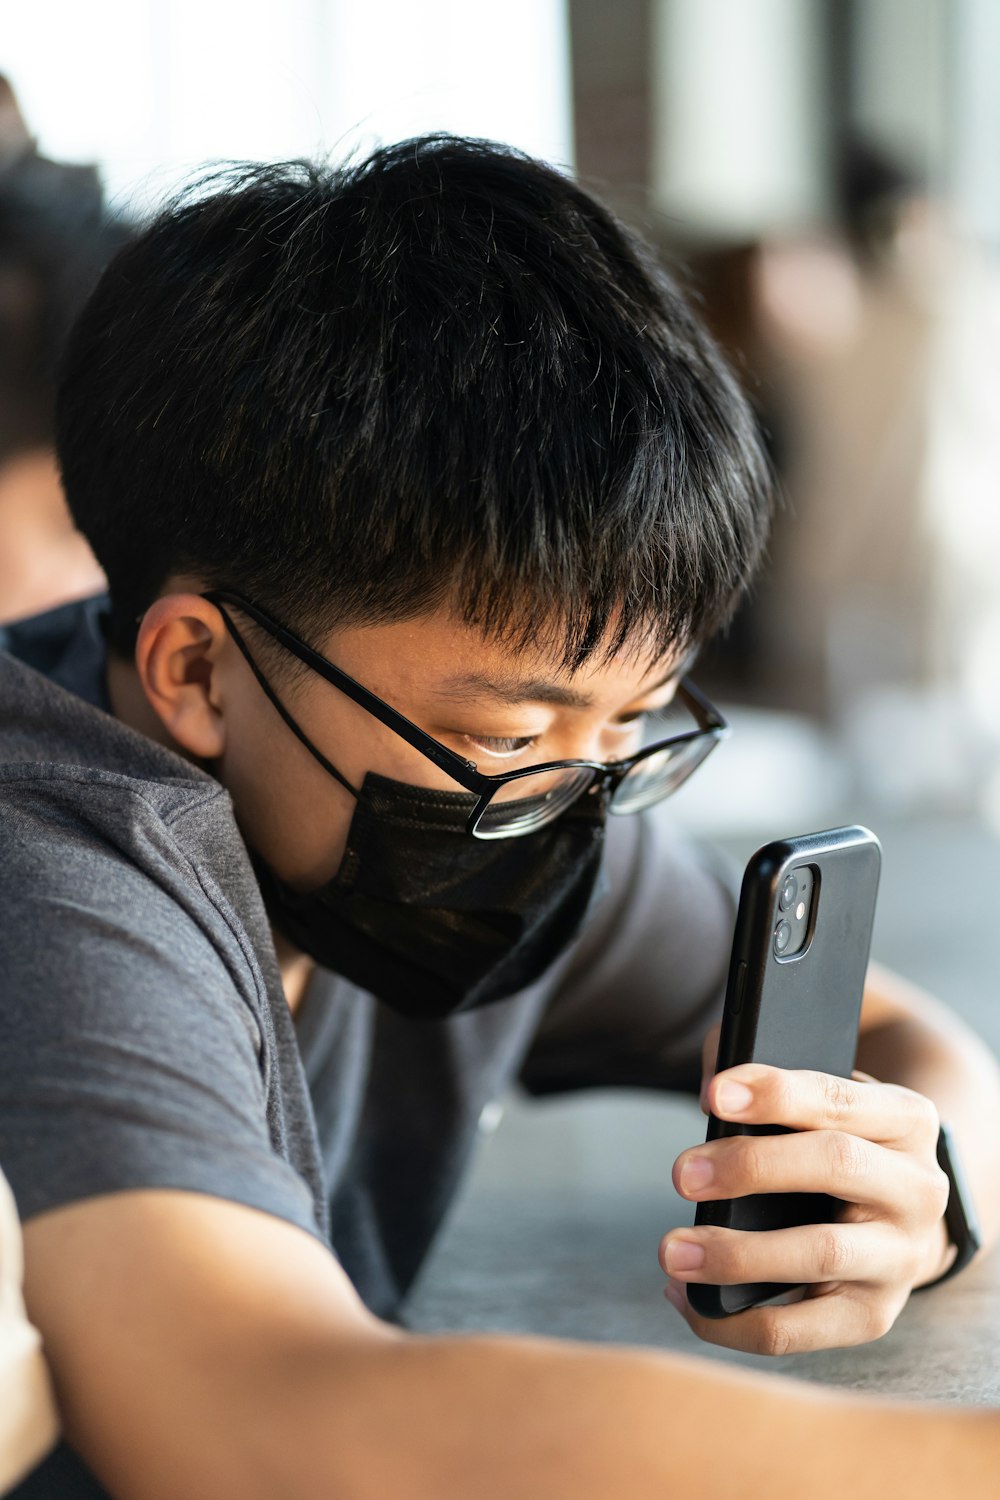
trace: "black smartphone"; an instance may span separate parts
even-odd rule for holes
[[[716,1071],[750,1061],[850,1077],[854,1068],[862,997],[869,957],[882,850],[877,837],[864,827],[853,826],[772,842],[754,853],[745,871],[737,916]],[[833,1220],[842,1201],[825,1194],[786,1193],[754,1195],[698,1204],[695,1223],[743,1230],[768,1230]],[[727,1286],[688,1283],[688,1302],[700,1315],[715,1318],[732,1315],[795,1289],[793,1283],[756,1283]],[[726,1123],[710,1115],[706,1138],[783,1132],[788,1127]]]

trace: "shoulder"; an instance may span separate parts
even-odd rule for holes
[[[220,799],[200,786],[201,808],[186,789],[137,786],[112,773],[39,767],[0,780],[0,1027],[0,1153],[25,1218],[92,1194],[144,1187],[181,1187],[271,1210],[309,1227],[318,1225],[314,1196],[299,1172],[314,1167],[309,1141],[292,1163],[283,1136],[283,1110],[305,1110],[304,1084],[279,1053],[274,1032],[283,997],[266,953],[270,938],[244,850],[246,890],[219,864],[208,817]]]
[[[97,907],[120,905],[123,924],[151,918],[158,891],[205,927],[210,907],[230,933],[250,923],[257,946],[269,942],[257,890],[227,792],[214,778],[10,657],[0,654],[0,687],[6,712],[0,728],[0,885],[6,914],[51,899],[87,900]]]
[[[158,892],[184,909],[214,904],[207,895],[213,843],[240,843],[227,798],[219,786],[156,783],[90,767],[43,765],[0,766],[0,887],[6,916],[31,908],[37,911],[47,902],[71,901],[120,910],[122,925],[138,924],[151,916]]]

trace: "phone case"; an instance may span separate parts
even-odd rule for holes
[[[734,939],[716,1070],[751,1061],[850,1077],[854,1067],[863,990],[868,965],[882,848],[868,828],[853,826],[769,843],[752,856],[744,875]],[[841,1201],[824,1194],[760,1194],[699,1204],[694,1222],[742,1230],[767,1230],[833,1219]],[[775,948],[775,930],[782,917],[778,897],[788,876],[804,867],[812,872],[812,904],[803,948],[791,957],[780,957]],[[794,1283],[756,1283],[732,1286],[688,1283],[688,1301],[699,1314],[713,1318],[731,1315],[793,1289]],[[745,1133],[781,1133],[782,1126],[744,1126],[710,1116],[706,1139]]]

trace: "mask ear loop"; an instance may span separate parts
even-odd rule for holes
[[[335,778],[357,801],[360,794],[318,749],[311,743],[302,730],[288,712],[266,679],[222,604],[216,603],[229,632],[254,675],[258,683],[287,726],[329,775]]]

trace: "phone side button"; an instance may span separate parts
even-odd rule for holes
[[[737,970],[734,1001],[731,1010],[732,1014],[739,1014],[741,1010],[744,996],[747,974],[747,966],[745,962],[739,961]]]

